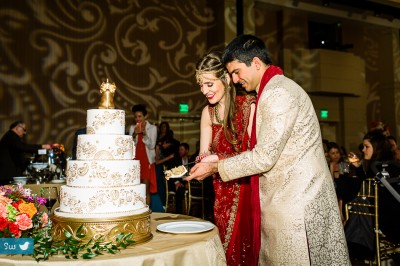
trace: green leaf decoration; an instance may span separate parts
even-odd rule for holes
[[[95,239],[91,239],[86,243],[82,243],[87,234],[84,233],[83,224],[77,229],[75,238],[69,231],[64,230],[65,239],[61,241],[54,241],[51,235],[51,231],[49,227],[45,228],[34,236],[34,252],[31,256],[38,262],[48,260],[50,256],[60,254],[64,255],[66,259],[90,259],[106,253],[111,254],[115,254],[135,243],[135,241],[131,240],[132,234],[120,233],[116,238],[115,242],[104,242],[104,238],[102,237]]]

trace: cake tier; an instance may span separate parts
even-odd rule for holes
[[[134,149],[133,140],[132,136],[126,135],[94,135],[85,134],[81,135],[78,135],[77,150],[77,159],[80,160],[130,160],[134,159]]]
[[[87,111],[87,124],[86,126],[87,134],[101,134],[122,135],[125,133],[125,113],[123,110],[109,109],[91,109]]]
[[[88,188],[61,186],[60,191],[60,212],[79,214],[113,214],[117,213],[121,216],[123,216],[127,213],[144,208],[146,205],[146,189],[145,184],[140,184],[135,186],[129,186],[109,188]]]
[[[78,187],[109,187],[138,185],[140,182],[140,162],[137,160],[107,160],[85,161],[70,160],[67,162],[66,177],[67,186]]]

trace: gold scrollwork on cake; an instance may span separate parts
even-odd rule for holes
[[[101,238],[103,242],[115,242],[117,237],[121,233],[132,234],[131,240],[135,240],[135,244],[140,244],[148,241],[152,239],[152,236],[150,228],[150,211],[141,214],[114,218],[108,218],[103,220],[84,218],[85,219],[69,218],[62,218],[54,215],[52,219],[53,223],[52,236],[55,241],[61,241],[65,239],[65,231],[69,232],[74,239],[78,240],[77,231],[80,226],[85,236],[82,240],[83,245],[92,239],[97,239]]]
[[[86,143],[79,143],[77,146],[77,156],[78,158],[87,157],[91,157],[95,154],[96,150],[96,146],[88,142],[84,142]]]
[[[103,189],[99,190],[93,195],[88,199],[88,202],[84,202],[76,197],[62,191],[61,195],[63,204],[73,212],[81,214],[84,213],[104,213],[103,208],[108,205],[116,207],[120,207],[123,205],[136,205],[139,201],[145,207],[145,198],[141,196],[137,193],[131,190],[123,189],[118,189],[110,189],[112,190]],[[106,213],[112,213],[111,211]]]
[[[125,121],[123,120],[124,116],[122,115],[122,111],[114,112],[109,112],[107,111],[102,114],[97,114],[95,117],[95,121],[93,122],[93,126],[96,130],[100,128],[102,126],[108,125],[112,125],[113,123],[117,122],[121,125],[119,126],[123,126],[125,125]]]
[[[87,126],[86,129],[86,134],[95,134],[96,133],[94,129],[91,127]]]
[[[120,137],[115,140],[116,151],[115,149],[115,154],[124,154],[127,152],[132,150],[133,148],[133,143],[130,139],[121,137]]]
[[[102,151],[97,151],[94,156],[93,159],[96,160],[113,160],[114,158],[113,154],[107,150],[100,150]]]

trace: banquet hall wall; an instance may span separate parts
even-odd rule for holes
[[[199,57],[211,49],[220,49],[236,35],[236,2],[232,0],[219,1],[207,0],[172,0],[168,1],[148,0],[124,1],[76,1],[72,0],[56,1],[3,0],[0,15],[0,40],[2,47],[0,54],[0,134],[4,134],[11,122],[21,118],[26,122],[28,129],[27,141],[39,143],[55,142],[63,143],[70,153],[74,133],[78,128],[86,126],[86,110],[97,107],[100,83],[108,79],[117,84],[116,107],[127,112],[127,127],[132,123],[131,105],[144,102],[149,108],[150,121],[157,122],[166,117],[171,120],[177,139],[190,143],[192,152],[199,135],[198,120],[201,110],[206,103],[194,79],[195,64]],[[341,18],[343,43],[353,43],[354,48],[344,52],[360,58],[365,64],[365,84],[358,95],[317,93],[313,84],[306,86],[305,77],[310,76],[309,66],[315,62],[313,58],[306,60],[294,57],[300,49],[308,49],[308,24],[310,20],[321,19],[317,11],[310,13],[292,6],[276,5],[277,1],[259,0],[243,1],[244,32],[255,34],[267,42],[274,62],[284,68],[285,73],[303,86],[310,94],[317,111],[328,107],[330,117],[320,122],[335,126],[333,135],[337,141],[350,148],[355,148],[371,121],[387,121],[395,135],[399,134],[400,70],[399,28]],[[188,103],[189,114],[179,114],[179,103]],[[336,17],[329,17],[334,22]]]

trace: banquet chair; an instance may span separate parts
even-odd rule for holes
[[[169,212],[173,213],[176,211],[175,200],[176,193],[174,191],[170,191],[168,187],[168,181],[169,180],[165,179],[166,189],[166,201],[165,212]]]
[[[204,184],[202,181],[198,181],[198,180],[193,179],[188,182],[188,202],[187,215],[191,215],[190,211],[192,210],[194,205],[200,205],[201,207],[201,215],[202,219],[205,219],[205,205],[204,188]]]
[[[369,178],[364,180],[362,184],[361,189],[356,198],[356,199],[346,204],[345,209],[346,223],[349,219],[351,215],[358,215],[370,217],[374,220],[372,222],[375,238],[374,242],[375,250],[375,257],[376,265],[380,266],[382,261],[389,259],[392,254],[400,252],[400,246],[389,241],[382,231],[380,230],[379,223],[379,188],[380,186],[374,178]],[[373,265],[373,261],[369,260],[370,265]]]

